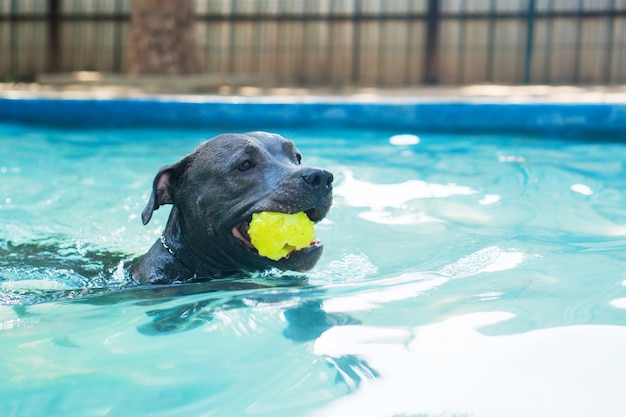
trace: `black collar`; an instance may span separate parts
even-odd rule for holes
[[[193,274],[194,275],[189,278],[185,279],[185,281],[194,280],[198,278],[198,275],[190,268],[187,265],[183,260],[179,258],[173,250],[168,244],[165,235],[165,230],[163,230],[160,236],[160,241],[162,245],[179,263]]]

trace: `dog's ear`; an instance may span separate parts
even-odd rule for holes
[[[174,203],[174,194],[176,186],[180,177],[187,167],[188,161],[188,157],[174,164],[165,166],[160,169],[156,175],[153,182],[152,192],[146,206],[142,212],[142,221],[145,226],[150,220],[154,211],[158,209],[162,205]]]

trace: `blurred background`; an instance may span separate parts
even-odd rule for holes
[[[204,0],[0,0],[0,82],[60,80],[63,73],[93,81],[133,74],[186,74],[206,80],[270,86],[328,86],[395,87],[429,85],[464,85],[477,83],[607,85],[626,84],[626,0]]]

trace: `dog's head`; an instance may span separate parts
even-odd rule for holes
[[[150,222],[153,211],[166,204],[174,205],[167,227],[175,227],[180,231],[182,248],[191,253],[194,258],[205,264],[204,270],[213,268],[225,272],[237,270],[259,271],[276,267],[282,270],[304,271],[312,268],[320,258],[323,247],[320,241],[313,242],[309,247],[294,252],[277,262],[260,256],[251,243],[247,232],[253,213],[267,211],[289,213],[305,212],[312,221],[318,222],[326,216],[332,204],[332,174],[325,170],[301,165],[302,156],[292,142],[278,135],[261,132],[242,134],[224,134],[202,143],[193,152],[174,164],[163,167],[154,178],[152,194],[142,214],[143,224]]]

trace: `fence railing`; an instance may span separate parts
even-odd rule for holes
[[[235,0],[195,0],[197,47],[204,72],[215,74],[244,74],[272,79],[281,84],[314,85],[399,86],[421,84],[515,83],[576,84],[626,84],[626,0]],[[131,0],[0,0],[0,80],[30,79],[40,73],[90,70],[114,73],[124,72],[130,21]]]

